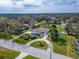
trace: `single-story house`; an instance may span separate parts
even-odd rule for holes
[[[48,34],[49,30],[48,28],[39,28],[37,29],[32,29],[32,34],[36,35],[40,35],[44,36]]]

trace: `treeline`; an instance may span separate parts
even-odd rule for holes
[[[72,18],[68,19],[68,22],[66,26],[66,29],[69,35],[72,35],[76,37],[77,38],[79,38],[79,17],[77,16],[73,16],[75,17],[70,17]]]
[[[26,17],[22,16],[21,18],[21,16],[17,17],[12,17],[6,16],[8,17],[2,17],[1,15],[0,20],[0,38],[10,39],[11,37],[11,35],[18,35],[22,33],[23,24],[29,24],[31,18],[30,17]]]

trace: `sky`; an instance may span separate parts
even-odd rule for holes
[[[0,0],[0,13],[75,13],[79,12],[79,0]]]

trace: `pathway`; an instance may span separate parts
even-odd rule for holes
[[[47,43],[49,45],[51,46],[49,47],[53,47],[51,42],[47,40],[48,35],[44,36],[44,37],[40,39],[36,39],[31,41],[26,44],[26,45],[30,46],[33,42],[39,41],[43,41]],[[48,49],[47,48],[47,50],[48,50]]]
[[[14,40],[26,34],[31,34],[31,31],[26,31],[28,32],[23,33],[18,36],[17,36],[12,40]]]
[[[22,59],[28,55],[27,53],[23,52],[21,52],[19,56],[15,58],[18,59]]]

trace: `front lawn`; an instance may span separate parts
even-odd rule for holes
[[[39,59],[39,58],[29,55],[23,58],[24,59]]]
[[[53,51],[60,54],[64,55],[68,55],[67,54],[66,46],[62,46],[58,44],[54,43],[53,47]]]
[[[21,52],[14,51],[1,47],[0,48],[0,59],[15,59],[20,53]]]
[[[25,40],[24,38],[18,38],[14,41],[20,44],[25,44],[29,42],[31,40],[27,39],[29,40]]]
[[[40,35],[33,35],[31,36],[36,38],[34,39],[39,39],[44,37]]]
[[[60,45],[59,43],[54,43],[53,48],[54,52],[68,56],[72,57],[76,59],[78,58],[78,55],[76,49],[75,51],[75,46],[73,46],[73,45],[76,40],[77,39],[73,36],[67,35],[61,35],[58,37],[60,37],[66,40],[66,45],[62,44],[64,45]]]
[[[66,32],[64,28],[63,28],[58,25],[56,25],[58,32]]]
[[[15,38],[15,42],[22,44],[25,44],[29,42],[31,40],[29,40],[31,35],[29,34],[22,36],[16,39]]]
[[[33,42],[30,46],[42,49],[46,50],[48,47],[47,43],[43,41],[35,41],[37,42]]]

